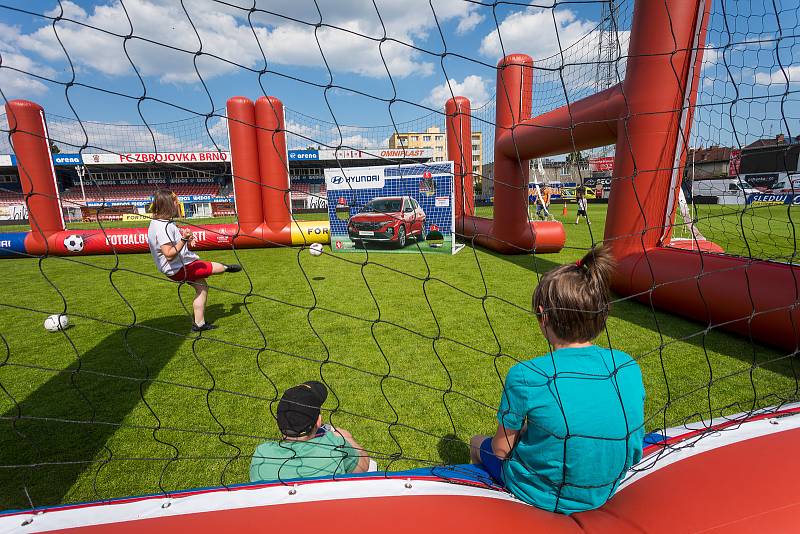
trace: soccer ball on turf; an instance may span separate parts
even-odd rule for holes
[[[437,248],[442,247],[444,239],[443,234],[437,229],[439,228],[432,225],[430,230],[427,235],[427,241],[429,246],[433,248]]]
[[[44,322],[44,326],[48,331],[53,332],[66,329],[69,324],[69,320],[67,316],[63,314],[55,314],[47,317]]]
[[[323,252],[323,245],[320,243],[314,243],[309,246],[309,251],[312,256],[320,256]]]
[[[77,253],[84,249],[84,241],[82,237],[78,235],[70,235],[64,239],[64,245],[68,251]]]

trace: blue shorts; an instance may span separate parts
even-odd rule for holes
[[[504,486],[503,465],[503,461],[498,458],[493,452],[492,446],[491,444],[492,438],[487,438],[481,443],[480,450],[480,460],[484,469],[491,477],[496,482]]]

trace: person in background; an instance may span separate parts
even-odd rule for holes
[[[591,342],[604,330],[609,311],[609,280],[614,264],[609,250],[599,246],[573,264],[559,266],[544,275],[534,291],[532,304],[542,333],[552,347],[550,353],[513,365],[506,376],[497,414],[497,431],[493,437],[478,435],[471,439],[471,462],[482,466],[494,480],[503,485],[518,498],[541,509],[566,514],[594,509],[604,504],[613,494],[630,467],[641,459],[643,449],[645,392],[639,365],[624,351],[596,346]]]
[[[241,272],[242,268],[238,263],[229,265],[216,262],[202,261],[192,248],[196,243],[196,239],[191,229],[178,227],[173,220],[180,215],[180,205],[177,196],[171,191],[162,189],[155,192],[150,211],[154,214],[148,229],[148,244],[155,263],[160,272],[176,282],[185,282],[194,287],[196,293],[193,303],[193,317],[192,332],[199,332],[217,328],[212,324],[205,321],[205,310],[208,294],[208,285],[205,279],[210,276],[225,273]]]
[[[575,224],[579,224],[580,217],[584,217],[590,226],[591,223],[588,217],[587,206],[587,201],[584,188],[579,186],[576,190],[577,212]]]
[[[537,218],[541,218],[543,220],[547,220],[551,217],[549,211],[550,202],[552,193],[550,187],[545,187],[541,189],[541,196],[538,200],[537,204],[536,213]]]

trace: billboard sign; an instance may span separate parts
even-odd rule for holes
[[[124,206],[147,207],[151,204],[152,199],[140,200],[118,200],[96,201],[88,201],[84,203],[80,201],[76,201],[77,204],[81,204],[90,207],[113,207]],[[230,203],[234,202],[233,197],[217,197],[210,195],[178,195],[179,201],[186,204],[201,203]]]
[[[728,172],[728,177],[734,177],[738,175],[740,171],[741,161],[741,150],[735,149],[730,151],[730,156]]]
[[[800,194],[749,194],[746,199],[746,204],[751,205],[792,205],[796,206],[800,205]]]
[[[371,252],[440,253],[452,254],[458,251],[454,241],[453,162],[443,162],[429,165],[414,164],[340,169],[336,168],[325,169],[330,230],[331,250],[336,253],[361,252],[366,249]]]
[[[291,161],[306,161],[308,160],[315,161],[320,159],[318,150],[310,149],[305,150],[288,150],[288,159]]]
[[[766,190],[770,190],[776,187],[780,180],[780,173],[749,174],[742,177],[751,187],[758,188],[763,191]]]
[[[325,169],[325,177],[327,190],[332,191],[362,189],[382,189],[385,185],[385,180],[384,167],[359,167],[361,168],[331,169]]]
[[[0,220],[28,220],[28,210],[26,204],[17,204],[15,205],[6,205],[0,206]]]
[[[365,149],[329,149],[319,150],[319,159],[328,161],[343,160],[386,159],[398,160],[405,159],[420,159],[427,160],[433,158],[433,148],[427,148],[399,149],[393,148],[369,148]]]
[[[52,154],[53,164],[57,166],[76,165],[81,165],[82,163],[81,154]]]
[[[599,157],[595,158],[589,158],[589,167],[591,172],[613,171],[614,157]]]
[[[83,154],[83,163],[87,165],[101,164],[106,165],[138,164],[147,163],[222,163],[230,161],[230,153],[219,151],[210,151],[206,152],[173,152],[151,153],[127,153],[115,154],[109,153]]]

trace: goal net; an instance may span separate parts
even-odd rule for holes
[[[636,10],[657,8],[641,0],[558,3],[548,7],[462,2],[202,2],[182,3],[123,0],[84,7],[64,0],[46,8],[0,6],[10,21],[0,42],[0,93],[5,104],[23,98],[43,106],[56,190],[32,190],[33,171],[21,162],[13,116],[0,119],[0,208],[56,200],[70,233],[89,232],[110,249],[108,255],[56,254],[41,220],[1,229],[0,242],[22,243],[2,261],[6,289],[0,293],[0,511],[245,483],[254,450],[260,443],[281,440],[274,415],[284,390],[307,380],[321,380],[329,390],[322,420],[352,432],[382,473],[469,463],[469,436],[494,433],[503,382],[511,365],[551,351],[531,310],[531,296],[542,274],[561,264],[573,263],[604,239],[622,258],[638,258],[628,284],[617,281],[608,324],[596,344],[630,353],[641,367],[646,391],[645,430],[656,443],[673,427],[708,428],[721,417],[771,410],[798,399],[797,326],[759,334],[760,318],[785,326],[797,317],[797,277],[798,134],[797,7],[770,1],[697,3],[690,25],[665,15],[667,84],[641,78],[649,36],[635,36]],[[332,151],[331,167],[345,168],[353,150],[371,164],[400,165],[414,149],[427,151],[422,165],[454,160],[456,183],[471,191],[458,233],[469,247],[456,256],[392,255],[368,249],[352,255],[309,255],[309,241],[253,234],[241,211],[244,183],[280,195],[291,225],[327,224],[328,206],[316,211],[313,199],[324,198],[323,164],[312,155]],[[157,185],[208,197],[209,208],[179,222],[225,245],[199,252],[202,259],[243,266],[243,274],[211,277],[206,317],[220,328],[199,334],[190,332],[194,288],[160,276],[149,254],[127,254],[120,229],[148,226],[150,214],[119,212],[115,201],[144,208]],[[266,186],[230,166],[234,121],[224,104],[237,95],[278,98],[286,106],[282,122],[265,132],[289,178],[285,186]],[[728,291],[740,295],[744,311],[733,319],[717,318],[706,285],[711,264],[735,257],[790,266],[781,275],[794,279],[769,306],[758,299],[772,276],[752,269]],[[675,118],[674,138],[644,136],[649,111],[642,96],[666,85],[680,87],[678,98],[655,113]],[[444,106],[455,97],[469,97],[470,130],[449,149],[455,117]],[[531,221],[529,182],[552,189],[551,221]],[[674,271],[662,256],[678,250],[697,253],[701,267]],[[71,327],[50,334],[41,325],[52,313],[68,315]],[[575,225],[577,189],[588,190],[588,220]],[[536,240],[552,229],[567,239],[549,253]],[[517,241],[499,231],[510,212],[519,213]],[[512,54],[527,54],[533,61],[495,65]],[[114,156],[136,160],[113,168],[99,160]],[[700,312],[669,310],[689,299]],[[201,165],[184,154],[216,154]],[[665,150],[643,159],[644,145]],[[505,75],[520,72],[516,87]]]

